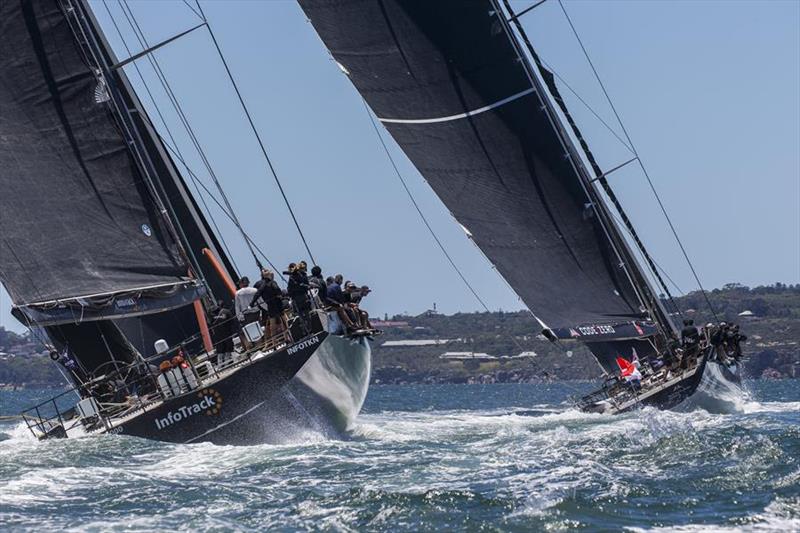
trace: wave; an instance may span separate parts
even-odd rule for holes
[[[207,444],[175,445],[110,435],[71,441],[36,441],[22,424],[0,426],[6,439],[0,442],[0,519],[8,529],[70,530],[123,528],[154,529],[402,529],[598,529],[643,531],[770,530],[798,530],[800,471],[798,417],[800,401],[777,401],[753,395],[735,413],[717,413],[698,408],[684,413],[647,408],[616,416],[584,413],[562,404],[513,402],[501,407],[464,409],[386,410],[362,415],[345,440],[331,440],[316,432],[292,435],[284,444],[238,447]]]

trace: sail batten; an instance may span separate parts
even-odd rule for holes
[[[538,93],[511,34],[504,26],[496,4],[489,0],[444,0],[433,2],[418,0],[298,0],[330,52],[393,137],[477,245],[539,320],[551,328],[619,322],[621,317],[643,318],[641,302],[634,282],[616,250],[577,166],[558,124],[553,121],[543,95]]]

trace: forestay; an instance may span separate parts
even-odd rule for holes
[[[507,29],[493,2],[486,0],[399,1],[395,0],[298,0],[324,42],[366,101],[447,207],[537,317],[552,328],[586,324],[620,323],[643,317],[639,299],[595,212],[584,185],[552,122]]]

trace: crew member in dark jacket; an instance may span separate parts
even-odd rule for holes
[[[342,289],[343,277],[341,274],[337,274],[333,279],[332,283],[328,283],[326,294],[328,304],[336,310],[338,316],[345,328],[345,332],[350,332],[354,331],[358,328],[351,318],[347,311],[345,295]]]
[[[681,332],[681,341],[684,346],[691,345],[695,345],[699,340],[699,332],[698,328],[694,325],[694,321],[691,319],[684,319],[683,324],[684,326]]]
[[[287,292],[294,304],[298,314],[305,324],[307,323],[310,310],[310,305],[308,293],[310,287],[308,277],[306,271],[306,263],[302,261],[292,269],[290,264],[289,272],[289,279],[287,285]]]
[[[265,333],[267,340],[285,330],[283,311],[283,292],[274,279],[274,273],[266,269],[262,274],[262,283],[252,298],[251,306],[256,305],[260,298],[262,307],[266,306],[266,310],[264,320]]]
[[[322,269],[318,265],[311,268],[311,276],[309,279],[309,287],[317,290],[317,296],[324,306],[327,300],[327,285],[322,273]]]

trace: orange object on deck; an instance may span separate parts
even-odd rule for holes
[[[203,248],[202,253],[209,261],[230,292],[231,297],[236,295],[236,288],[227,271],[223,267],[217,258],[211,250],[207,248]]]
[[[207,353],[211,353],[214,348],[209,329],[204,308],[200,299],[193,301],[194,309],[200,330],[204,346]]]

